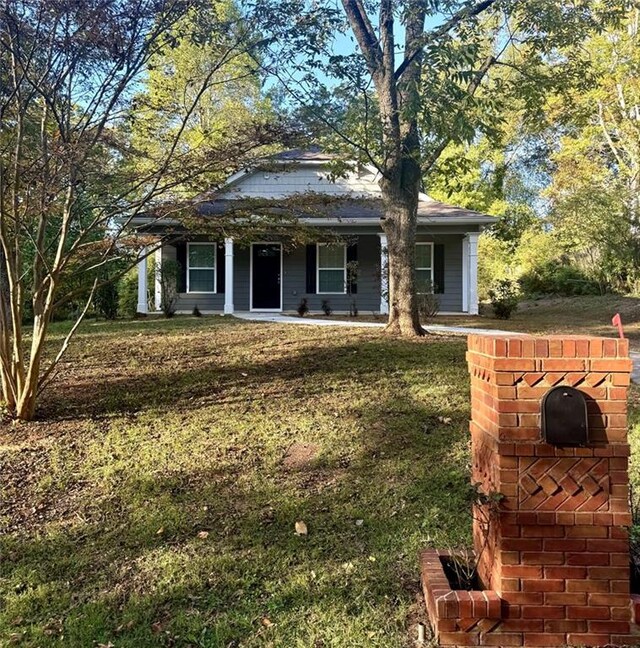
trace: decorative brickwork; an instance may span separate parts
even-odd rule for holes
[[[433,581],[446,601],[457,599],[461,593],[442,590],[442,577],[436,574],[440,556],[427,552],[422,556],[423,582],[430,618],[443,646],[479,646],[640,646],[640,638],[629,588],[629,545],[626,527],[631,523],[628,500],[627,390],[631,367],[626,340],[579,337],[470,336],[467,356],[471,378],[472,479],[487,493],[498,492],[505,496],[488,530],[482,523],[483,515],[474,515],[474,543],[480,556],[478,570],[485,591],[473,595],[496,596],[501,601],[499,617],[456,616],[454,607],[434,596]],[[583,393],[587,402],[589,441],[585,446],[556,446],[544,443],[541,432],[541,400],[553,386],[571,386]]]

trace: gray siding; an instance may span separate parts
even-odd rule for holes
[[[439,295],[440,305],[440,310],[447,312],[462,312],[462,250],[463,236],[460,235],[418,234],[417,241],[422,242],[431,242],[444,245],[444,293]]]
[[[325,295],[319,294],[307,295],[306,290],[306,246],[283,251],[282,299],[284,311],[295,311],[303,298],[307,298],[310,311],[320,312],[323,299],[327,300],[334,311],[349,311],[349,295]],[[364,314],[380,310],[380,240],[376,232],[358,235],[358,254],[359,274],[357,283],[358,291],[353,297],[359,310]],[[444,293],[440,295],[440,307],[441,311],[462,312],[462,235],[457,233],[436,234],[431,233],[419,233],[417,241],[444,244],[445,282]],[[250,248],[236,245],[234,251],[234,306],[236,311],[248,311],[250,307]],[[212,295],[180,293],[177,310],[189,312],[197,305],[201,311],[223,312],[225,294],[219,293]],[[163,258],[175,258],[175,247],[169,245],[163,247]],[[219,253],[217,262],[224,263],[224,255]]]
[[[309,307],[312,311],[321,311],[322,300],[327,300],[334,311],[349,311],[350,295],[322,294],[306,294],[306,247],[300,247],[284,255],[284,274],[283,297],[285,311],[294,311],[300,303],[302,298],[307,298]],[[379,311],[380,305],[380,243],[378,235],[364,235],[358,237],[358,269],[357,294],[352,296],[359,310],[363,312]]]

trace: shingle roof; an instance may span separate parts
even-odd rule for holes
[[[310,195],[308,205],[300,205],[299,198],[296,204],[287,207],[286,200],[264,200],[222,199],[202,204],[199,209],[201,214],[212,216],[240,212],[258,213],[264,211],[295,213],[299,218],[318,218],[319,222],[324,218],[338,219],[353,222],[379,220],[385,215],[382,200],[350,199],[346,200],[334,199],[325,200],[320,196],[315,197]],[[426,219],[469,219],[483,223],[494,222],[493,218],[481,213],[441,203],[430,198],[423,198],[418,207],[418,217]]]
[[[329,161],[337,158],[337,155],[322,152],[320,148],[321,147],[313,146],[306,149],[301,149],[301,148],[289,150],[274,155],[271,159],[283,161]]]

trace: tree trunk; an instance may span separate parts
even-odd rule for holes
[[[383,228],[387,235],[389,282],[389,318],[386,330],[409,337],[425,335],[420,323],[415,281],[415,249],[420,172],[418,164],[414,160],[404,158],[400,164],[400,171],[383,180],[381,186],[385,206]]]
[[[14,411],[16,405],[10,376],[12,357],[10,339],[12,328],[10,307],[11,309],[10,298],[9,281],[7,272],[6,261],[3,248],[0,245],[0,387],[1,391],[0,396],[0,400],[4,401],[4,405],[10,412]]]

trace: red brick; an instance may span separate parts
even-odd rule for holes
[[[556,580],[544,579],[542,580],[523,580],[522,585],[523,591],[528,592],[528,591],[535,592],[561,592],[565,591],[565,580]]]
[[[513,605],[542,605],[544,602],[544,594],[541,592],[521,592],[517,591],[505,592],[504,590],[501,594],[503,599],[504,600]],[[575,604],[575,599],[571,602]]]
[[[582,633],[571,633],[567,635],[567,643],[572,646],[582,646],[597,647],[610,645],[610,635],[606,634]]]
[[[546,605],[587,605],[587,594],[585,593],[549,592],[544,594],[544,599]]]
[[[564,645],[565,641],[565,634],[559,633],[524,633],[524,646],[542,646],[547,647]]]
[[[566,588],[568,592],[596,592],[601,593],[610,591],[609,580],[568,580]]]
[[[539,606],[522,606],[522,619],[565,619],[565,607],[561,606],[537,605]]]
[[[439,634],[439,643],[443,646],[479,646],[479,634],[460,632],[444,632]]]
[[[522,340],[514,338],[510,338],[508,341],[508,356],[511,358],[518,358],[522,357]]]
[[[629,568],[617,567],[603,567],[595,566],[593,567],[588,567],[588,577],[591,579],[629,579]]]
[[[566,558],[568,566],[569,565],[602,566],[610,564],[610,558],[609,554],[603,553],[586,553],[568,553]]]
[[[502,569],[502,573],[504,577],[542,579],[542,566],[519,566],[505,565]]]
[[[568,552],[573,551],[577,552],[586,550],[586,539],[562,538],[550,538],[548,539],[544,539],[544,550],[553,552],[558,551]]]
[[[629,542],[621,539],[601,539],[591,540],[587,540],[587,551],[597,552],[601,551],[610,552],[628,552],[629,548]]]
[[[607,538],[608,534],[608,529],[605,527],[594,526],[576,525],[578,526],[568,527],[566,532],[567,538]]]
[[[521,555],[522,564],[545,565],[561,565],[564,561],[564,557],[563,553],[557,552],[556,553],[550,552],[523,552]]]
[[[627,359],[590,359],[590,367],[591,371],[612,372],[621,372],[626,373],[631,371],[632,365],[631,360]]]
[[[555,358],[559,358],[563,357],[563,344],[562,340],[556,339],[550,339],[548,344],[549,352],[549,357]]]
[[[508,619],[503,622],[501,628],[504,632],[519,632],[528,633],[543,632],[544,626],[543,620],[526,620],[517,618],[515,619]]]
[[[623,594],[601,593],[590,593],[588,596],[588,601],[589,605],[600,606],[604,605],[607,606],[624,606],[629,604],[629,595]]]
[[[587,568],[583,566],[566,566],[550,566],[544,568],[544,577],[552,579],[579,579],[586,578],[587,572]]]
[[[548,358],[541,361],[542,366],[541,367],[543,371],[562,372],[580,372],[585,370],[585,361],[581,359],[564,359]],[[607,360],[606,362],[625,362],[623,361],[611,361]],[[607,369],[603,369],[603,371],[607,371]]]
[[[608,620],[610,617],[610,612],[609,608],[605,607],[581,606],[567,606],[567,618],[570,619],[604,620]]]
[[[541,551],[543,546],[543,542],[542,538],[506,538],[502,540],[501,546],[504,550],[523,551]]]
[[[603,351],[603,340],[600,338],[596,338],[589,341],[589,358],[601,358]]]
[[[549,353],[549,341],[545,339],[535,339],[535,357],[540,358],[548,357]]]
[[[596,633],[606,632],[611,633],[626,633],[630,631],[630,623],[622,621],[589,621],[589,631]]]
[[[588,622],[585,620],[560,620],[552,619],[544,622],[545,632],[586,632],[588,627]]]
[[[513,647],[523,646],[523,637],[522,633],[508,633],[500,632],[498,633],[487,633],[482,636],[482,644],[486,646],[495,646],[503,648],[504,646]]]

